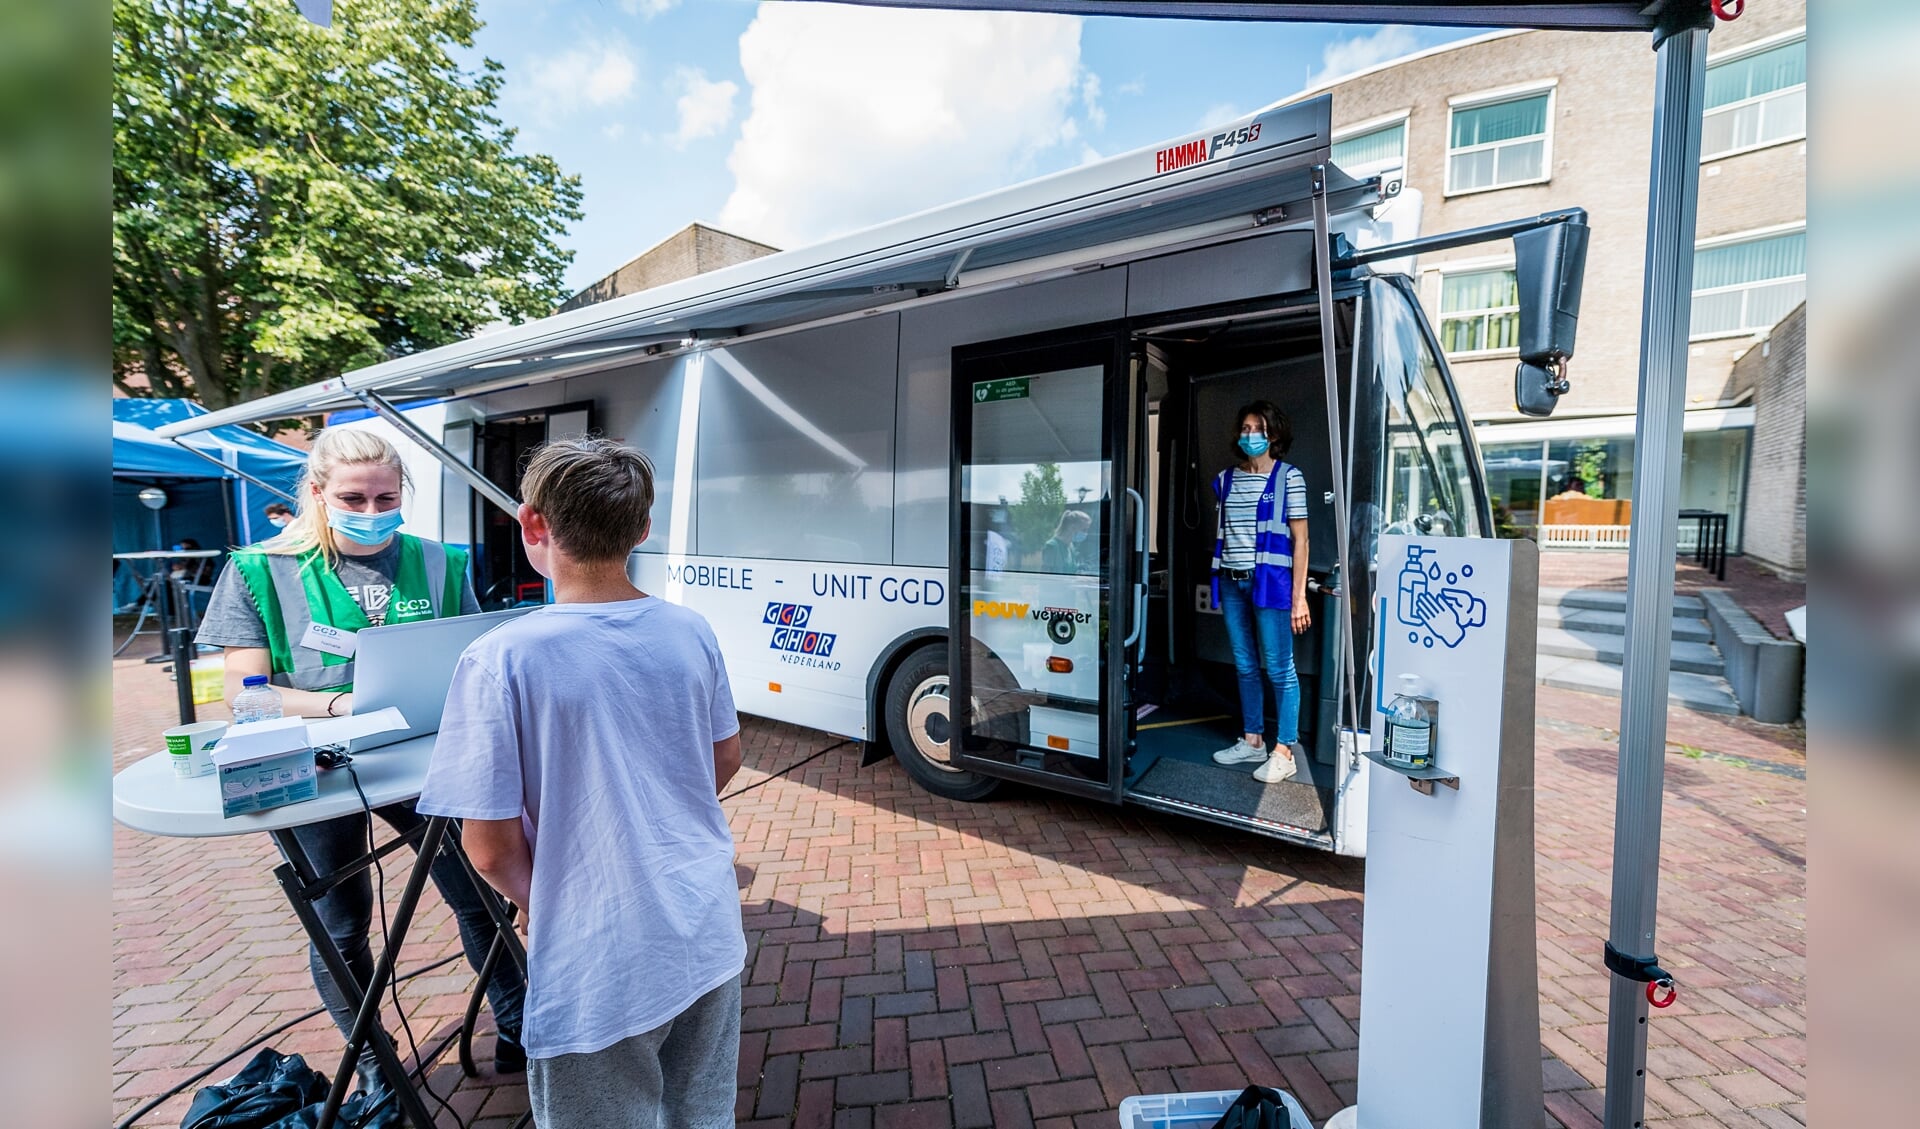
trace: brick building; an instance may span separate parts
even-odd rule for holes
[[[775,253],[778,249],[698,223],[692,223],[580,292],[561,305],[559,313],[634,293]]]
[[[1418,264],[1419,287],[1477,428],[1494,493],[1522,531],[1535,531],[1542,501],[1573,487],[1597,498],[1630,498],[1655,58],[1645,37],[1525,31],[1494,33],[1407,56],[1302,93],[1334,95],[1336,163],[1362,176],[1400,166],[1423,233],[1448,231],[1574,206],[1588,209],[1592,232],[1572,390],[1549,421],[1520,417],[1511,397],[1517,315],[1510,249],[1489,244],[1423,256]],[[1735,366],[1805,297],[1805,3],[1787,0],[1749,7],[1741,20],[1717,25],[1711,36],[1689,360],[1681,505],[1728,512],[1732,549],[1740,549],[1747,528],[1764,533],[1768,554],[1779,552],[1778,515],[1748,517],[1748,497],[1783,506],[1788,496],[1747,478],[1759,403],[1773,386]]]
[[[1806,568],[1806,321],[1804,303],[1776,325],[1767,337],[1749,349],[1734,366],[1734,386],[1752,389],[1755,413],[1749,479],[1750,495],[1767,502],[1753,505],[1747,514],[1745,548],[1749,557],[1782,574],[1796,579],[1803,576]]]

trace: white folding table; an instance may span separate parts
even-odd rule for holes
[[[525,952],[514,932],[506,905],[473,869],[446,817],[427,817],[418,831],[403,835],[329,873],[319,875],[292,833],[295,828],[365,811],[346,768],[320,771],[317,798],[277,808],[224,818],[215,774],[184,780],[174,776],[170,754],[162,750],[117,772],[113,781],[113,817],[129,828],[168,837],[210,837],[265,833],[273,837],[285,861],[273,871],[305,932],[358,1015],[318,1129],[329,1129],[364,1047],[370,1049],[400,1104],[402,1115],[421,1129],[431,1129],[434,1121],[377,1018],[380,996],[387,988],[436,851],[446,849],[459,858],[494,918],[498,932],[475,994],[477,1000],[503,948],[525,976]],[[337,884],[371,867],[379,859],[415,838],[416,856],[370,985],[361,987],[318,917],[313,904]],[[438,734],[428,734],[357,755],[351,764],[369,809],[415,799],[420,793]],[[466,1014],[469,1025],[476,1009],[470,1005]]]

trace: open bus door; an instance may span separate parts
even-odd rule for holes
[[[949,650],[954,724],[953,759],[958,767],[1118,803],[1126,769],[1130,717],[1123,666],[1144,629],[1145,507],[1135,483],[1132,435],[1139,398],[1123,332],[1117,327],[957,348],[953,360],[952,555]]]

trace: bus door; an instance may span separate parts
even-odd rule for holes
[[[956,764],[971,770],[1119,802],[1129,732],[1125,655],[1144,627],[1144,504],[1132,484],[1131,450],[1138,395],[1123,333],[1110,331],[957,348],[953,364],[950,652]]]

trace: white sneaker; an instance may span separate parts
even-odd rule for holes
[[[1213,758],[1216,763],[1226,765],[1249,763],[1265,761],[1270,753],[1266,748],[1251,746],[1244,739],[1236,740],[1234,746],[1214,752]]]
[[[1298,767],[1295,757],[1291,755],[1284,755],[1277,752],[1271,757],[1266,759],[1264,763],[1253,770],[1252,774],[1255,779],[1264,783],[1278,783],[1291,778],[1296,775]]]

